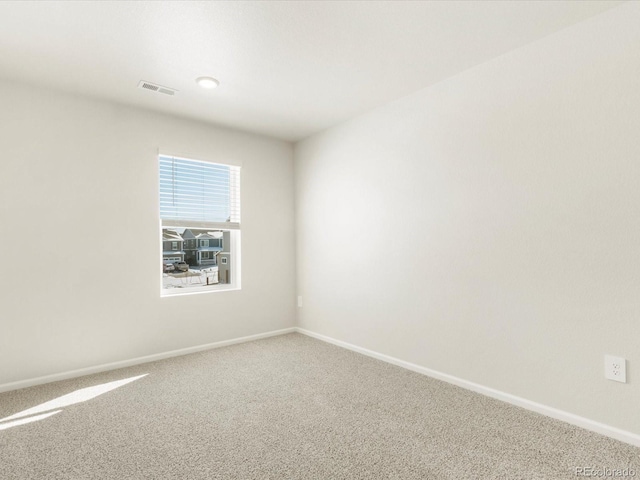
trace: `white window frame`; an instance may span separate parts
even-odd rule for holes
[[[178,251],[178,242],[176,241],[172,241],[171,244],[171,250],[174,251]]]
[[[213,225],[197,221],[175,221],[160,218],[160,233],[164,229],[171,229],[171,230],[188,228],[197,229],[211,228],[213,230],[218,231],[229,232],[229,252],[224,252],[228,255],[231,268],[231,284],[220,284],[198,287],[167,289],[163,288],[162,278],[160,282],[161,297],[168,297],[206,293],[241,290],[241,231],[239,222],[232,224],[233,228],[226,228],[226,223],[220,223]],[[241,197],[240,174],[240,165],[231,163],[216,162],[200,159],[183,157],[164,153],[160,153],[157,158],[159,167],[159,157],[172,157],[179,160],[181,159],[221,165],[238,168],[237,175],[238,183],[237,187],[238,193]],[[240,206],[240,197],[236,197],[236,206]],[[197,242],[194,248],[198,248]],[[161,239],[163,235],[158,235]]]
[[[221,264],[226,265],[228,264],[228,260],[226,256],[222,256],[224,257],[221,257]]]

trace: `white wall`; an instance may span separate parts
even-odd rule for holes
[[[3,150],[0,165],[0,296],[0,384],[294,326],[294,246],[292,146],[287,143],[98,101],[0,82],[0,144]],[[242,162],[242,291],[160,298],[157,147],[203,159]]]
[[[300,327],[626,430],[640,433],[640,217],[640,6],[631,2],[298,143],[295,150],[298,293],[305,298],[297,318]],[[628,358],[628,385],[604,380],[603,356],[606,352]]]

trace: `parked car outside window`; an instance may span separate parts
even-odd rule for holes
[[[171,272],[175,270],[175,266],[171,263],[167,263],[163,264],[163,272],[166,273]]]
[[[176,269],[182,272],[185,272],[189,270],[189,266],[186,262],[182,261],[178,262],[174,262],[174,264],[173,264],[175,268]]]

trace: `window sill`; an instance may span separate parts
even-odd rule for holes
[[[197,287],[185,289],[176,288],[174,289],[161,289],[161,298],[164,298],[180,296],[200,294],[213,293],[236,291],[242,290],[240,286],[232,285],[227,286],[203,287]]]

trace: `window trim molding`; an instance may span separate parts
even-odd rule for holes
[[[241,260],[241,222],[214,222],[188,221],[173,219],[164,219],[160,217],[160,208],[158,203],[159,232],[158,236],[160,247],[160,255],[162,259],[162,230],[168,228],[185,228],[229,231],[229,250],[228,255],[229,261],[227,265],[231,265],[231,284],[223,284],[207,285],[185,288],[175,288],[165,289],[162,280],[164,272],[160,268],[160,297],[164,298],[197,294],[236,291],[241,290],[242,269]],[[174,149],[158,148],[155,157],[156,175],[159,180],[160,175],[160,156],[193,161],[198,161],[239,168],[242,173],[242,161],[226,158],[213,158],[209,155],[203,155],[196,153],[178,153]],[[242,174],[238,188],[240,206],[242,204]],[[158,190],[157,197],[160,198],[160,185],[158,180],[157,186]],[[198,248],[198,241],[194,249]]]
[[[173,157],[177,159],[190,160],[195,160],[236,167],[243,167],[243,163],[241,159],[225,156],[221,157],[213,156],[209,153],[191,151],[187,152],[181,148],[175,149],[171,148],[159,147],[156,152],[156,159],[161,156]]]

